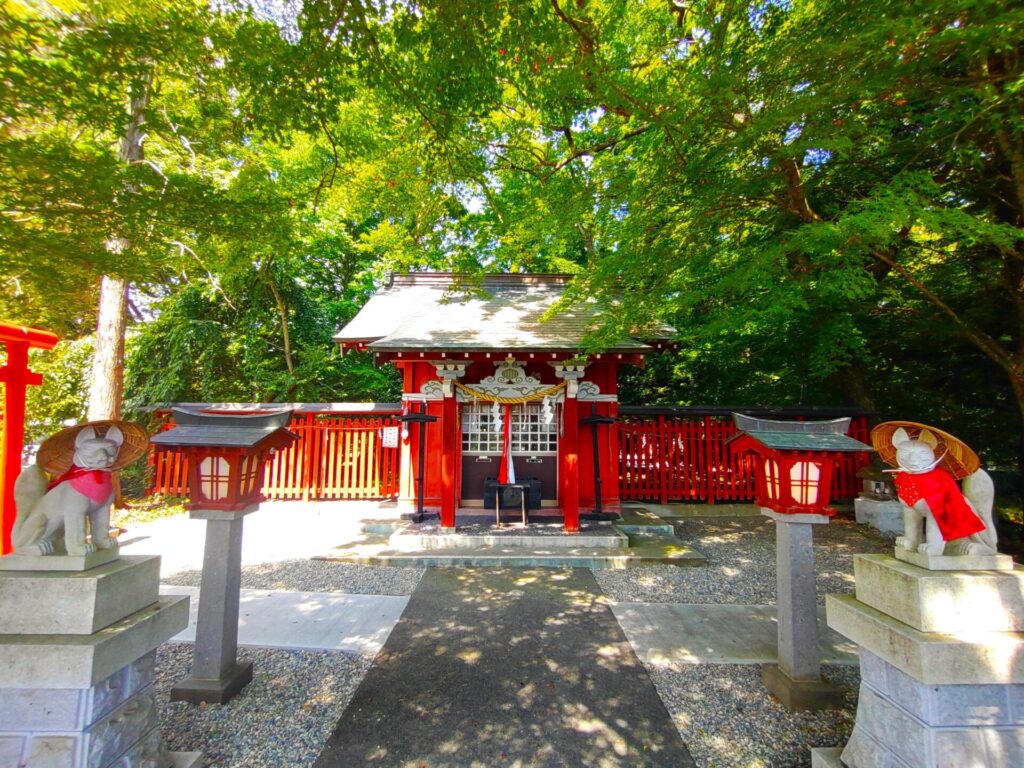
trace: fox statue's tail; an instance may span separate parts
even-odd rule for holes
[[[997,535],[993,520],[994,486],[992,479],[984,470],[980,469],[962,480],[962,493],[973,509],[985,525],[985,530],[973,535],[972,539],[990,548],[995,553],[997,545]]]
[[[13,488],[16,510],[16,515],[12,530],[12,543],[15,549],[38,540],[43,534],[46,523],[45,515],[33,515],[34,510],[47,491],[48,479],[44,471],[37,465],[32,465],[20,473]]]

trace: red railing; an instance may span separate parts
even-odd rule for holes
[[[653,501],[747,502],[753,499],[752,458],[732,455],[725,443],[737,431],[726,409],[665,409],[622,406],[618,425],[620,498]],[[397,496],[399,485],[399,448],[384,446],[384,429],[399,429],[399,407],[389,404],[378,404],[360,411],[355,404],[302,404],[289,427],[300,437],[296,443],[275,455],[267,467],[263,490],[267,498],[286,500],[327,500],[388,498]],[[166,452],[149,456],[152,475],[151,493],[187,496],[187,461],[178,453]],[[834,477],[833,500],[854,499],[860,488],[855,472],[869,462],[869,454],[855,454],[844,457]],[[799,412],[743,409],[751,414],[793,418],[828,418],[849,414],[837,409],[808,409]],[[850,436],[869,444],[868,415],[857,414],[853,419]],[[189,404],[215,412],[227,410],[226,404]],[[259,406],[231,405],[234,412],[258,410]],[[167,412],[162,429],[173,427]]]
[[[619,426],[619,489],[621,499],[652,501],[746,502],[754,498],[753,462],[749,455],[733,455],[725,442],[737,432],[730,416],[722,413],[700,415],[699,409],[674,409],[632,408],[623,406]],[[844,455],[833,478],[832,500],[848,500],[857,496],[860,486],[856,472],[871,461],[868,453]],[[858,414],[853,417],[849,435],[870,445],[868,415]],[[820,409],[802,414],[776,411],[765,414],[775,417],[804,418],[834,417],[843,413]]]
[[[264,481],[264,494],[268,499],[287,500],[377,499],[397,496],[399,485],[399,448],[385,446],[385,430],[399,430],[399,409],[388,404],[376,406],[373,410],[359,413],[350,406],[327,404],[316,404],[297,409],[289,428],[298,435],[298,440],[285,450],[278,451],[267,465]],[[187,461],[180,453],[171,451],[156,453],[151,451],[150,462],[152,477],[149,493],[183,496],[188,494]],[[223,404],[191,404],[214,412],[227,410]],[[169,412],[160,414],[165,418],[161,430],[173,427]],[[259,410],[257,405],[241,409],[234,407],[233,412]]]

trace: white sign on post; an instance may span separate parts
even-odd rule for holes
[[[399,429],[396,425],[389,427],[383,427],[381,436],[382,442],[382,446],[386,448],[393,448],[398,447],[399,441]]]

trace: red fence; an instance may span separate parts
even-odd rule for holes
[[[752,500],[754,484],[752,458],[732,455],[725,443],[737,431],[726,409],[715,409],[716,413],[700,413],[697,408],[656,409],[623,406],[620,410],[619,437],[619,478],[621,499],[656,501],[744,502]],[[289,428],[300,437],[291,447],[277,453],[267,467],[263,490],[268,499],[328,500],[387,498],[398,495],[399,448],[384,446],[384,429],[399,429],[398,407],[383,403],[361,412],[338,404],[308,404],[297,410]],[[187,496],[187,463],[178,453],[166,452],[149,456],[152,475],[151,493]],[[843,458],[834,478],[833,500],[853,499],[860,489],[856,471],[869,462],[869,454],[854,454]],[[832,409],[754,412],[744,408],[751,414],[793,418],[831,418],[845,413]],[[859,414],[854,416],[849,435],[869,444],[868,416]],[[224,405],[195,404],[212,411],[225,410]],[[164,429],[173,426],[168,413]]]
[[[718,415],[629,414],[630,411],[649,411],[656,410],[623,407],[619,430],[619,478],[621,499],[666,502],[674,501],[701,501],[711,503],[722,501],[746,502],[753,499],[754,486],[753,461],[750,455],[733,456],[725,442],[737,432],[731,417]],[[847,500],[855,497],[861,487],[855,472],[870,462],[869,453],[858,453],[843,457],[833,479],[832,500]],[[870,445],[867,415],[858,415],[853,418],[849,435]]]
[[[389,498],[397,495],[399,484],[399,448],[385,446],[385,430],[397,430],[401,427],[396,414],[378,410],[362,414],[336,412],[326,405],[310,406],[316,410],[296,413],[288,428],[300,438],[288,448],[277,452],[268,464],[264,479],[264,494],[268,499],[289,500],[325,500]],[[179,453],[167,451],[149,455],[152,478],[150,493],[184,496],[188,494],[187,461]],[[168,429],[174,425],[168,414],[163,429]],[[210,411],[221,410],[211,406]]]

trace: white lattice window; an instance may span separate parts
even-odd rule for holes
[[[554,418],[547,422],[540,402],[512,405],[512,450],[514,454],[552,454],[557,452],[557,428]],[[491,454],[500,455],[502,451],[504,406],[499,406],[500,416],[495,420],[493,404],[479,401],[464,403],[462,417],[462,451],[467,454]]]

